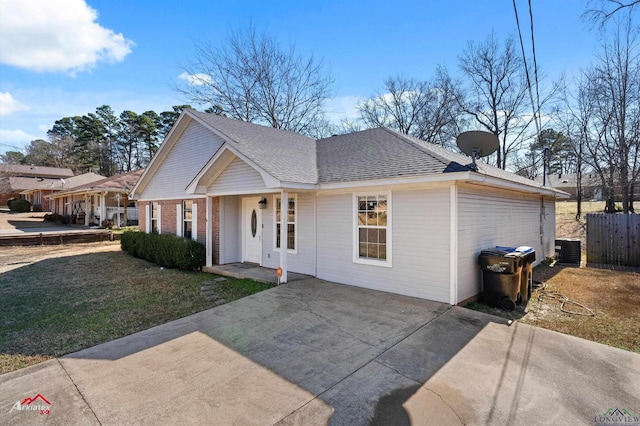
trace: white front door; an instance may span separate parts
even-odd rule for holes
[[[242,212],[243,252],[243,261],[262,264],[262,211],[259,206],[260,197],[248,197],[243,199],[242,204]]]

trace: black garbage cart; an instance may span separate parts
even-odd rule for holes
[[[501,308],[508,311],[513,311],[518,303],[522,302],[522,297],[520,293],[521,285],[521,276],[524,263],[524,258],[522,253],[496,249],[483,250],[479,256],[479,264],[482,272],[483,296],[484,303],[490,306]]]

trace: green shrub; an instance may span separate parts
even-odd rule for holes
[[[22,199],[13,199],[10,204],[9,207],[12,212],[29,212],[31,209],[31,204],[29,201]]]
[[[11,211],[13,203],[16,201],[16,198],[12,197],[7,200],[7,206]]]
[[[205,259],[205,249],[204,245],[190,239],[167,234],[147,233],[132,231],[125,231],[121,237],[121,249],[134,257],[138,257],[168,268],[175,268],[185,270],[195,270],[199,269],[204,265]]]
[[[44,217],[44,221],[51,222],[61,223],[62,221],[62,215],[55,213],[51,213],[53,214],[45,214]]]

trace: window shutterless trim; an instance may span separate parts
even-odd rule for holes
[[[298,254],[298,212],[299,208],[298,203],[298,198],[297,194],[288,194],[288,200],[294,199],[294,222],[292,223],[288,222],[288,209],[286,213],[287,220],[286,225],[293,224],[294,226],[294,242],[295,248],[293,249],[287,248],[287,253],[294,254]],[[273,252],[280,252],[280,248],[277,245],[278,234],[279,236],[277,225],[278,225],[277,218],[277,208],[280,203],[280,194],[275,194],[273,198],[273,245]],[[282,211],[281,213],[281,219],[282,217]]]
[[[353,263],[386,267],[392,267],[392,193],[389,191],[381,191],[377,192],[371,192],[353,193],[352,199],[353,241]],[[359,203],[358,198],[368,196],[382,196],[386,198],[387,204],[387,221],[386,226],[364,226],[361,228],[370,229],[385,229],[386,233],[386,259],[361,258],[359,254],[360,244],[359,235],[359,231],[361,227],[358,222]]]

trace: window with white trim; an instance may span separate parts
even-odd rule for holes
[[[390,206],[391,202],[391,198],[390,194],[372,194],[370,195],[355,195],[355,221],[356,225],[354,255],[354,261],[361,263],[384,264],[390,267],[391,257],[391,238],[390,234],[391,224]]]
[[[288,197],[288,206],[286,218],[287,230],[287,247],[288,251],[296,251],[296,235],[297,213],[296,204],[297,206],[297,195],[293,194]],[[282,224],[281,203],[281,198],[276,196],[275,201],[275,245],[275,249],[279,250],[281,246],[281,233],[280,233]]]
[[[193,200],[184,200],[182,207],[182,236],[190,239],[192,238],[193,222],[193,218],[192,214],[193,210]]]
[[[158,220],[158,203],[156,202],[152,202],[151,205],[151,211],[150,222],[151,226],[150,229],[151,233],[159,233]]]

